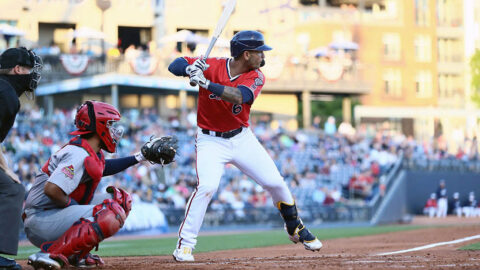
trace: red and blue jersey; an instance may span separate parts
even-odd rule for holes
[[[250,108],[254,100],[260,93],[265,81],[265,77],[261,71],[257,69],[232,77],[230,73],[229,63],[232,58],[207,58],[206,63],[210,66],[204,73],[205,77],[212,82],[226,86],[238,88],[238,86],[244,86],[251,90],[253,94],[253,99],[251,103],[235,104],[225,101],[208,90],[199,86],[198,110],[197,115],[197,125],[201,128],[215,131],[224,132],[236,129],[240,127],[248,127]],[[198,58],[184,57],[189,64],[193,64]]]

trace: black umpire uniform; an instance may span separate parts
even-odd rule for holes
[[[4,141],[8,133],[13,125],[17,114],[20,108],[20,102],[19,97],[25,92],[29,92],[32,96],[35,89],[40,78],[40,71],[42,66],[41,59],[32,52],[22,47],[23,48],[11,48],[5,51],[0,57],[0,143]],[[22,184],[15,181],[8,175],[4,169],[0,167],[0,211],[1,215],[0,222],[0,254],[17,255],[18,246],[21,212],[25,194],[25,190]],[[0,269],[21,269],[21,266],[14,261],[0,256]],[[16,73],[13,68],[17,66],[28,68],[22,70],[30,70],[30,74]],[[1,158],[4,158],[0,151]]]

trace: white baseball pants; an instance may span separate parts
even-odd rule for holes
[[[265,189],[272,197],[274,203],[281,201],[291,204],[294,202],[292,195],[269,154],[259,142],[253,133],[249,128],[243,128],[242,132],[231,138],[227,139],[204,134],[200,130],[197,132],[196,145],[197,159],[196,163],[197,175],[197,186],[186,205],[185,218],[179,229],[179,239],[176,247],[179,248],[183,245],[194,248],[196,244],[199,231],[203,221],[206,210],[214,194],[217,190],[226,164],[231,163]]]

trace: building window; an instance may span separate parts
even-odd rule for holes
[[[430,72],[431,71],[421,71],[417,73],[415,83],[415,88],[417,97],[422,98],[428,98],[432,97],[432,76]]]
[[[429,26],[429,20],[430,14],[429,16],[428,0],[415,0],[415,22],[417,26]]]
[[[429,36],[427,35],[419,35],[415,37],[414,44],[415,57],[416,61],[421,62],[430,62],[431,60],[431,50],[432,52],[431,45],[431,40]]]
[[[462,81],[460,77],[461,76],[445,74],[440,74],[438,78],[438,90],[439,98],[446,99],[450,99],[454,97],[455,93],[457,93],[461,92],[462,85]]]
[[[402,95],[401,74],[400,70],[396,69],[386,69],[383,75],[384,87],[384,93],[388,96],[395,97],[399,97]]]
[[[349,41],[353,40],[353,33],[347,30],[336,30],[332,32],[332,40],[335,41]]]
[[[438,41],[438,61],[441,62],[462,62],[463,56],[463,49],[462,42],[458,39],[453,39],[439,38]]]
[[[437,22],[438,26],[449,27],[460,27],[464,24],[462,22],[463,12],[463,5],[458,4],[458,0],[437,0]]]
[[[384,54],[385,59],[398,61],[401,57],[401,48],[400,35],[395,33],[388,33],[383,36],[382,40],[383,44]]]
[[[312,5],[319,5],[319,0],[301,0],[299,1],[301,5],[311,6]]]

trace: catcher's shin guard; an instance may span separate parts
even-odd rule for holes
[[[108,186],[106,189],[107,192],[112,194],[113,200],[114,200],[121,205],[124,210],[127,217],[128,217],[130,210],[131,212],[132,202],[132,198],[130,194],[124,190],[120,188],[117,188],[113,186]]]
[[[306,228],[301,220],[298,216],[297,209],[295,203],[291,204],[291,205],[284,202],[278,202],[276,207],[280,210],[281,215],[285,222],[285,228],[288,234],[291,241],[295,243],[301,242],[307,250],[316,251],[320,250],[322,246],[322,243]]]
[[[52,242],[47,242],[41,245],[42,251],[50,254],[50,258],[54,259],[64,266],[69,264],[68,257],[76,256],[79,258],[85,258],[93,248],[97,246],[102,240],[115,234],[123,226],[126,216],[124,209],[115,201],[111,199],[105,199],[103,203],[95,206],[93,212],[94,221],[82,218],[71,227],[58,239]]]

